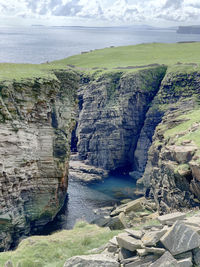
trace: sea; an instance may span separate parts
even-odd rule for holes
[[[138,29],[130,27],[111,27],[107,28],[85,27],[53,27],[33,26],[21,27],[0,27],[0,62],[15,63],[42,63],[62,59],[83,52],[113,46],[122,46],[153,42],[166,43],[200,41],[200,35],[177,34],[175,29]],[[123,199],[135,199],[134,191],[136,187],[136,181],[131,177],[111,176],[101,182],[94,184],[87,185],[70,179],[68,191],[64,207],[58,217],[43,230],[41,234],[50,233],[55,230],[62,229],[71,229],[77,220],[86,220],[90,222],[94,221],[97,217],[95,210],[107,206],[113,206],[119,203]]]
[[[21,27],[0,27],[0,62],[17,63],[42,63],[50,61],[62,59],[76,54],[80,54],[81,52],[113,46],[123,46],[136,44],[157,42],[162,43],[168,43],[196,41],[200,41],[200,35],[177,34],[175,29],[150,29],[127,27],[81,27],[56,27],[34,26],[28,26],[24,27],[20,26]]]

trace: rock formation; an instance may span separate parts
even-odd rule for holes
[[[165,74],[166,67],[162,66],[151,68],[134,73],[126,73],[119,72],[101,75],[98,79],[87,81],[83,85],[80,91],[79,98],[81,101],[77,130],[76,129],[78,141],[77,148],[80,158],[89,164],[111,171],[119,170],[128,172],[134,166],[134,153],[141,130],[144,124],[144,121],[151,102],[159,89],[160,84]],[[149,135],[153,135],[155,125],[152,125],[153,131]]]
[[[8,249],[12,243],[16,241],[21,235],[26,235],[42,226],[53,219],[63,204],[66,194],[68,179],[68,164],[70,153],[70,148],[71,132],[74,126],[75,95],[77,83],[77,79],[75,73],[57,72],[57,78],[51,79],[36,79],[17,82],[1,83],[0,87],[1,91],[0,102],[0,152],[1,156],[0,161],[0,250]]]
[[[199,234],[200,228],[200,216],[199,212],[193,216],[187,217],[185,213],[178,212],[158,217],[158,221],[162,222],[162,224],[147,225],[139,230],[125,229],[125,231],[112,238],[106,245],[101,248],[98,248],[100,254],[96,254],[84,256],[76,256],[68,259],[63,267],[82,266],[99,266],[95,264],[101,259],[102,261],[101,266],[110,266],[139,267],[180,267],[184,266],[186,267],[199,266],[200,260],[200,238]]]
[[[200,197],[199,131],[200,125],[198,117],[200,88],[199,84],[200,76],[198,71],[187,72],[170,72],[165,65],[157,65],[134,71],[117,70],[100,74],[90,74],[68,71],[57,71],[54,78],[45,79],[37,78],[30,80],[6,82],[0,84],[1,93],[0,100],[0,150],[1,154],[0,165],[0,250],[8,249],[11,244],[22,235],[28,234],[51,220],[62,206],[66,192],[70,149],[76,153],[71,164],[72,176],[89,180],[94,180],[111,172],[124,172],[134,171],[144,175],[142,179],[144,184],[150,191],[149,196],[154,198],[161,213],[167,212],[173,209],[189,207],[195,205],[199,205]]]

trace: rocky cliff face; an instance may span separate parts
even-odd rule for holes
[[[0,84],[0,204],[0,250],[7,249],[17,239],[21,236],[36,230],[53,218],[61,207],[65,198],[67,187],[70,150],[77,152],[76,163],[80,167],[78,159],[82,160],[86,175],[91,174],[98,175],[94,167],[98,167],[98,173],[111,172],[126,172],[133,170],[141,173],[145,172],[143,179],[144,185],[150,189],[162,213],[174,209],[199,204],[200,198],[200,149],[199,136],[200,126],[199,115],[200,75],[197,71],[189,74],[166,72],[166,66],[155,66],[135,72],[119,72],[105,73],[97,77],[90,75],[83,74],[78,86],[78,75],[68,71],[58,71],[52,79],[38,79]],[[79,111],[78,106],[77,96],[79,100]],[[90,165],[87,169],[84,164]],[[71,131],[76,126],[76,131]]]
[[[199,119],[200,111],[199,101],[200,89],[200,75],[197,71],[189,74],[176,74],[168,73],[163,81],[157,97],[157,106],[158,110],[162,108],[164,115],[161,122],[156,129],[153,140],[153,143],[149,151],[149,156],[143,179],[146,186],[151,188],[154,198],[157,202],[160,212],[168,212],[174,209],[179,209],[195,205],[199,205],[200,188],[199,183],[200,176],[199,143],[200,123]]]
[[[31,231],[45,224],[54,217],[63,204],[67,188],[68,160],[69,162],[71,133],[74,123],[75,95],[77,83],[75,74],[63,72],[56,73],[57,78],[48,80],[42,79],[27,80],[19,82],[1,83],[0,88],[1,93],[0,100],[0,210],[0,250],[6,249],[22,235],[26,235]]]
[[[81,102],[77,130],[77,135],[78,141],[77,148],[80,158],[89,164],[111,171],[128,171],[132,169],[134,164],[134,154],[140,134],[142,128],[144,124],[145,118],[151,102],[158,90],[161,82],[165,74],[166,68],[163,66],[156,67],[134,73],[128,73],[124,74],[120,72],[106,74],[94,80],[85,80],[79,95]]]

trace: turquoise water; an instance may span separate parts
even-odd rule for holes
[[[128,176],[110,176],[102,181],[89,185],[89,189],[90,188],[97,191],[98,192],[100,192],[110,197],[114,200],[121,200],[126,198],[130,198],[134,199],[135,197],[134,190],[136,186],[136,182],[132,177],[127,175]]]
[[[134,189],[136,189],[136,182],[132,177],[128,176],[109,176],[109,177],[99,182],[94,183],[90,184],[86,184],[70,179],[68,189],[68,194],[66,198],[65,204],[63,208],[56,218],[43,229],[42,228],[41,234],[49,234],[57,230],[64,229],[72,229],[77,220],[84,220],[90,223],[94,220],[98,219],[100,216],[93,211],[97,209],[108,206],[115,206],[116,204],[120,204],[120,200],[129,198],[133,199],[137,198],[134,193]]]

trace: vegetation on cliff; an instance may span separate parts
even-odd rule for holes
[[[28,79],[32,79],[33,77],[50,78],[56,78],[54,74],[54,70],[62,70],[76,69],[76,71],[92,72],[94,73],[110,71],[110,70],[117,71],[121,70],[124,71],[132,72],[142,68],[148,68],[156,65],[157,64],[163,64],[172,67],[173,65],[172,71],[185,70],[183,71],[197,70],[199,69],[200,59],[199,55],[200,43],[178,43],[172,44],[153,43],[149,44],[144,44],[122,47],[115,47],[96,50],[91,52],[73,56],[65,59],[52,62],[47,62],[43,64],[18,64],[0,63],[0,81],[17,79],[15,80]]]

